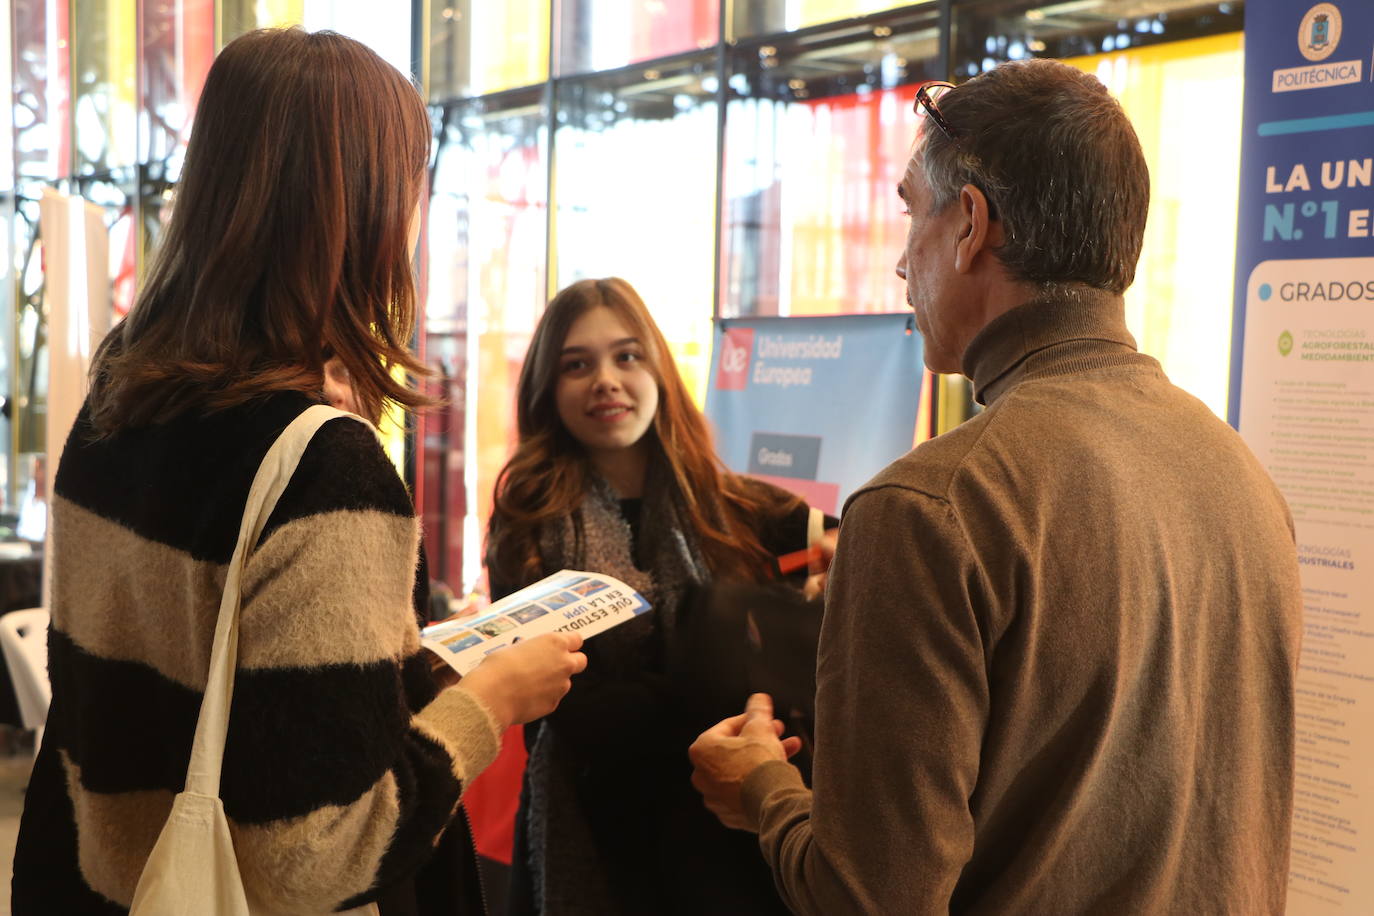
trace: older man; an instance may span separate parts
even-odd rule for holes
[[[917,101],[927,118],[899,191],[912,220],[899,267],[932,370],[966,374],[986,411],[891,465],[848,500],[834,563],[819,654],[814,783],[810,791],[789,763],[766,695],[752,697],[745,713],[708,730],[693,746],[694,782],[724,822],[756,831],[786,902],[798,913],[1278,913],[1285,899],[1294,756],[1294,685],[1302,607],[1291,519],[1280,493],[1237,435],[1138,351],[1124,320],[1123,293],[1134,277],[1148,206],[1148,173],[1137,138],[1123,111],[1096,79],[1057,62],[1033,61],[1003,65],[939,96],[927,87]]]

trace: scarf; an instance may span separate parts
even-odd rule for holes
[[[593,474],[580,508],[541,531],[540,550],[545,576],[563,568],[599,572],[619,578],[646,598],[654,608],[649,630],[627,625],[596,635],[598,663],[608,673],[661,661],[662,642],[675,629],[684,594],[690,586],[708,584],[711,577],[670,474],[657,462],[651,462],[645,482],[637,540],[613,490],[603,479]],[[536,905],[545,916],[618,914],[617,897],[607,885],[571,777],[573,762],[559,743],[553,729],[544,724],[531,750],[527,770],[529,790],[527,830]]]

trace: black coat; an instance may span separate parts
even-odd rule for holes
[[[748,693],[763,689],[778,696],[780,715],[796,707],[800,724],[808,720],[814,696],[814,664],[821,603],[804,601],[794,583],[764,586],[720,585],[688,589],[677,612],[675,626],[666,634],[651,613],[621,626],[645,628],[641,658],[600,658],[595,637],[586,645],[590,669],[600,669],[597,683],[577,684],[552,717],[526,727],[526,746],[532,749],[540,728],[553,728],[563,753],[573,758],[572,780],[606,883],[625,914],[787,914],[753,834],[724,827],[706,808],[691,783],[687,747],[705,729],[742,710]],[[535,880],[527,834],[528,780],[516,828],[509,906],[511,916],[535,914]],[[765,548],[782,555],[806,546],[808,507],[802,505],[759,530]],[[752,611],[768,652],[760,652],[747,633],[746,614]]]

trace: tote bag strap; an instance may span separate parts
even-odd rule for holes
[[[304,451],[319,428],[333,418],[346,417],[373,427],[360,417],[325,405],[316,405],[308,408],[289,424],[268,450],[260,465],[250,488],[235,549],[228,568],[211,654],[208,677],[197,722],[185,787],[185,792],[218,797],[237,657],[241,580],[244,563],[292,476]]]

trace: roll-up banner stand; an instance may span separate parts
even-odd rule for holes
[[[43,251],[47,354],[46,403],[45,453],[42,490],[37,495],[46,503],[40,531],[24,535],[46,540],[42,594],[42,605],[51,606],[51,487],[62,452],[86,396],[91,357],[110,329],[113,315],[108,263],[109,237],[102,208],[83,199],[45,188],[40,203],[40,226]]]
[[[768,481],[798,494],[827,514],[838,515],[844,499],[889,463],[912,448],[922,383],[922,347],[910,313],[821,317],[730,319],[717,321],[706,409],[717,435],[717,450],[729,469]]]
[[[1364,0],[1312,3],[1289,0],[1251,0],[1246,4],[1245,101],[1229,416],[1286,495],[1295,521],[1305,600],[1305,622],[1297,698],[1297,771],[1288,914],[1374,914],[1374,3]]]

